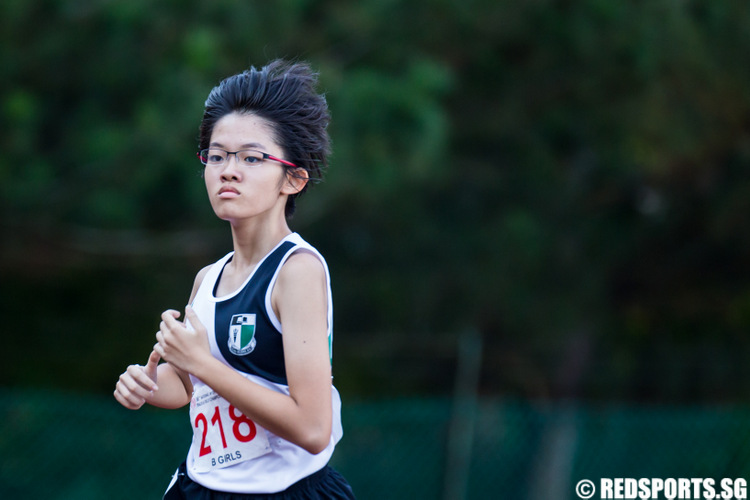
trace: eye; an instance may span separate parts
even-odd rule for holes
[[[262,153],[255,151],[243,151],[238,153],[243,163],[248,166],[254,166],[259,164],[264,161],[264,156]]]
[[[203,150],[203,153],[205,160],[204,160],[206,164],[215,165],[220,165],[225,161],[226,157],[226,152],[220,149],[212,149]]]

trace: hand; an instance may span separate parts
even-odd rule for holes
[[[152,351],[145,366],[137,365],[131,365],[120,376],[114,392],[114,396],[118,402],[128,409],[135,410],[141,408],[148,398],[158,391],[157,380],[157,366],[161,357],[156,351]]]
[[[154,351],[173,366],[189,373],[195,374],[195,370],[202,365],[202,361],[206,355],[210,355],[210,349],[206,330],[200,321],[197,315],[191,307],[187,306],[185,310],[185,322],[179,321],[180,313],[175,310],[168,310],[162,313],[162,321],[160,325],[160,330],[156,335],[157,343],[154,347]]]

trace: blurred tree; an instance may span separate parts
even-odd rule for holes
[[[702,400],[743,399],[750,383],[743,359],[749,353],[750,285],[748,281],[750,202],[750,71],[743,58],[750,46],[750,14],[742,2],[669,2],[430,0],[319,0],[179,2],[41,0],[36,2],[6,1],[0,8],[0,125],[0,208],[3,330],[10,342],[0,369],[1,384],[54,384],[108,391],[123,365],[145,357],[161,310],[183,303],[196,270],[229,249],[229,236],[206,202],[194,152],[203,99],[220,78],[276,57],[308,59],[320,70],[333,115],[334,159],[326,182],[304,197],[293,225],[322,250],[332,265],[337,316],[337,371],[344,389],[359,393],[448,392],[454,368],[455,334],[471,324],[483,332],[485,349],[482,390],[524,396]],[[36,364],[27,364],[31,337]],[[55,378],[38,370],[38,365],[54,368]]]

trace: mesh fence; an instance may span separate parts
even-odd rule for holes
[[[608,406],[492,400],[482,400],[461,420],[472,424],[463,450],[468,451],[467,460],[456,460],[449,438],[453,408],[449,399],[412,399],[394,401],[360,402],[344,401],[345,436],[337,449],[332,464],[347,477],[359,499],[507,498],[541,500],[574,499],[577,480],[622,477],[647,478],[716,478],[750,478],[750,410],[743,407],[709,408]],[[186,412],[148,409],[130,413],[106,397],[61,393],[46,393],[0,390],[0,499],[108,499],[159,499],[177,464],[182,461],[191,437]]]

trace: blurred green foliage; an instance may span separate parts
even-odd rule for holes
[[[348,400],[343,407],[344,434],[330,463],[347,478],[359,500],[382,499],[493,498],[576,500],[575,484],[583,478],[636,478],[712,478],[718,498],[729,498],[720,485],[722,478],[747,478],[750,467],[748,407],[685,406],[622,404],[602,405],[568,401],[536,402],[487,397],[474,410],[473,438],[463,492],[449,496],[446,479],[454,475],[446,443],[453,402],[449,397],[414,398],[374,401]],[[122,408],[112,398],[59,391],[15,390],[1,389],[0,394],[0,496],[28,500],[159,499],[191,441],[187,410],[169,412],[147,407],[136,414]]]
[[[750,390],[748,327],[750,323],[750,90],[750,10],[744,2],[650,1],[361,0],[198,1],[6,0],[0,7],[0,228],[0,312],[5,343],[0,366],[1,385],[50,385],[108,391],[126,364],[145,361],[162,310],[184,304],[196,271],[231,248],[229,233],[210,211],[194,153],[203,100],[219,79],[276,57],[308,59],[319,72],[333,115],[334,156],[326,181],[303,198],[292,225],[327,256],[333,272],[336,315],[335,374],[344,393],[449,393],[454,372],[456,333],[476,327],[486,339],[480,389],[486,393],[541,397],[693,401],[739,400]]]

